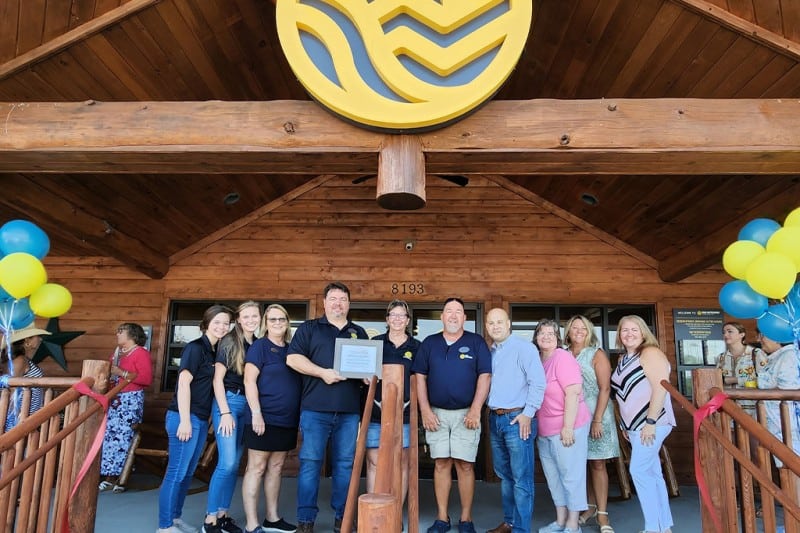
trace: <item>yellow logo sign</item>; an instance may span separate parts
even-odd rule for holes
[[[309,93],[325,107],[348,120],[373,128],[405,132],[447,125],[475,109],[494,94],[511,73],[523,50],[532,19],[532,0],[279,0],[277,4],[277,27],[282,47],[294,72]]]

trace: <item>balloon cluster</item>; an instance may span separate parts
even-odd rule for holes
[[[49,251],[50,245],[49,238],[43,230],[31,222],[23,220],[12,220],[0,227],[0,332],[9,340],[14,330],[23,328],[33,323],[35,315],[50,318],[60,316],[69,310],[72,304],[72,294],[62,285],[47,282],[46,270],[41,261]],[[10,355],[10,341],[7,344]]]
[[[800,284],[797,280],[797,275],[800,270],[800,206],[787,216],[783,226],[771,219],[755,219],[747,223],[739,233],[737,241],[728,246],[723,255],[722,263],[726,272],[737,279],[724,285],[719,294],[719,300],[723,310],[731,316],[746,319],[757,319],[758,328],[767,337],[780,343],[800,342]],[[770,306],[770,300],[776,301]]]

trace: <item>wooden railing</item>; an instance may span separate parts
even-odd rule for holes
[[[661,382],[673,399],[692,415],[722,391],[729,397],[720,404],[718,412],[703,419],[696,443],[701,467],[713,509],[702,507],[702,532],[716,532],[715,513],[723,532],[754,533],[759,530],[755,490],[759,490],[763,525],[762,531],[775,532],[778,525],[776,503],[783,507],[783,525],[787,533],[800,533],[800,507],[798,503],[797,477],[800,472],[800,458],[792,449],[791,420],[795,415],[790,402],[800,400],[800,391],[789,390],[723,389],[722,375],[718,369],[693,369],[693,387],[696,407],[666,380]],[[780,401],[783,441],[776,439],[766,428],[766,400]],[[735,399],[757,400],[757,421],[735,403]],[[783,467],[779,468],[779,484],[774,482],[771,455],[783,461]]]
[[[108,372],[111,364],[107,361],[84,361],[81,378],[10,378],[7,389],[0,391],[0,432],[4,426],[14,388],[22,388],[22,407],[18,415],[18,425],[0,437],[0,530],[43,533],[60,531],[62,521],[69,505],[69,531],[88,533],[94,532],[99,474],[99,458],[95,459],[70,502],[69,495],[79,470],[84,463],[104,415],[101,405],[96,401],[81,394],[74,386],[81,381],[96,393],[104,393],[110,401],[129,382],[125,380],[106,393]],[[32,387],[44,388],[44,407],[28,417]]]

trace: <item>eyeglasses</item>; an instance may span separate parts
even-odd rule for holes
[[[546,332],[542,332],[542,333],[537,334],[537,338],[556,338],[556,335],[553,333]]]
[[[404,313],[402,314],[393,313],[389,313],[387,316],[391,319],[403,319],[408,318],[408,315]]]
[[[287,322],[287,319],[284,317],[280,317],[276,318],[268,318],[267,321],[271,323],[283,323]]]

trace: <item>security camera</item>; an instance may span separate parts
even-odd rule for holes
[[[408,251],[412,251],[414,247],[414,242],[412,241],[406,241],[405,244],[405,250]]]

